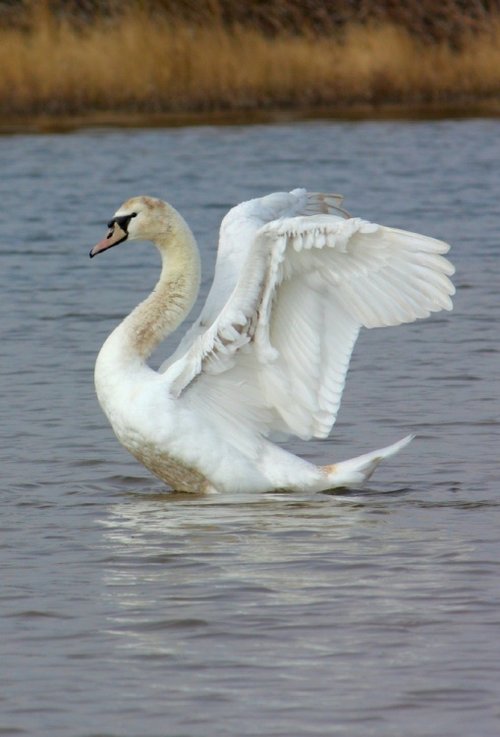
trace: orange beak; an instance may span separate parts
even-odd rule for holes
[[[128,233],[121,228],[119,224],[115,222],[112,230],[108,233],[107,237],[102,240],[92,248],[89,254],[90,258],[92,258],[96,255],[114,246],[123,241],[128,237]]]

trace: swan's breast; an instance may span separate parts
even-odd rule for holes
[[[136,459],[149,469],[152,473],[177,491],[184,491],[194,493],[205,493],[212,488],[207,478],[196,469],[181,462],[168,453],[151,442],[146,442],[138,437],[130,437],[120,439],[123,444]]]
[[[101,352],[96,365],[95,380],[97,395],[102,408],[108,418],[119,441],[130,453],[156,476],[176,490],[198,493],[205,493],[213,488],[206,477],[196,468],[170,452],[172,442],[177,436],[178,415],[174,400],[170,396],[161,376],[143,364],[139,366],[126,366],[113,364],[107,359],[106,352]]]

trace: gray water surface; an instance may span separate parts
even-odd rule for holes
[[[307,123],[269,126],[89,132],[0,138],[2,361],[1,467],[0,734],[45,737],[305,737],[316,735],[396,737],[494,737],[500,734],[500,626],[499,351],[500,121],[473,120],[409,123]],[[298,186],[345,193],[349,211],[382,223],[425,233],[452,242],[458,292],[454,311],[405,327],[363,332],[356,347],[337,424],[329,441],[291,444],[296,453],[325,463],[374,449],[412,432],[418,436],[410,447],[380,468],[365,491],[347,494],[221,495],[204,499],[171,494],[118,445],[93,395],[93,362],[110,329],[153,287],[160,264],[154,248],[130,243],[90,262],[87,251],[105,233],[105,224],[125,197],[147,193],[170,200],[190,222],[200,243],[205,273],[201,300],[212,278],[218,223],[229,206],[250,197]],[[175,344],[175,336],[154,361],[158,363]]]

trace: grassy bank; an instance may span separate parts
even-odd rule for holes
[[[487,29],[462,34],[458,44],[440,41],[427,42],[402,27],[386,23],[347,24],[339,34],[281,32],[274,34],[240,24],[227,25],[215,16],[200,25],[165,13],[152,14],[136,6],[123,12],[77,22],[69,16],[53,14],[43,3],[37,4],[24,23],[0,25],[0,119],[28,120],[34,116],[84,116],[95,113],[136,114],[183,113],[209,113],[216,111],[289,110],[299,108],[347,108],[351,106],[420,105],[448,106],[500,100],[500,20],[490,22]]]

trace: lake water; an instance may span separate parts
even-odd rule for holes
[[[169,130],[94,130],[62,135],[21,135],[0,137],[0,291],[2,302],[1,533],[0,735],[50,737],[300,737],[335,735],[362,737],[494,737],[500,734],[500,524],[499,452],[500,122],[493,119],[433,122],[314,122],[264,126],[204,127]],[[222,495],[203,499],[170,494],[118,445],[93,395],[93,364],[99,347],[112,328],[152,287],[160,264],[154,248],[134,243],[91,262],[88,253],[118,205],[130,195],[151,194],[170,200],[190,222],[202,247],[205,295],[212,276],[218,223],[229,206],[250,197],[298,186],[345,193],[348,210],[375,221],[422,232],[452,242],[457,288],[454,311],[405,327],[363,332],[357,343],[337,424],[329,441],[291,444],[295,451],[323,463],[350,457],[416,432],[412,446],[380,467],[365,491],[347,494]]]

